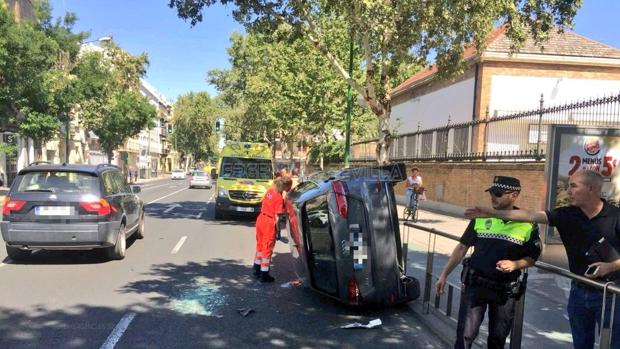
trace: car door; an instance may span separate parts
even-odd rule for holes
[[[113,171],[113,176],[114,182],[117,188],[125,209],[127,218],[127,227],[130,228],[134,227],[137,223],[138,219],[138,202],[137,197],[131,190],[131,188],[126,181],[125,177],[121,173],[120,171]]]

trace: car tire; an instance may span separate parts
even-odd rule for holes
[[[222,220],[224,218],[222,213],[220,212],[216,209],[215,210],[214,216],[215,220]]]
[[[143,239],[145,235],[144,233],[145,225],[145,220],[144,213],[142,213],[138,226],[135,232],[135,237],[138,239]]]
[[[30,250],[24,250],[14,247],[8,246],[7,244],[6,249],[8,257],[12,259],[17,261],[26,259],[30,256],[32,251]]]
[[[124,224],[121,224],[117,236],[116,242],[114,246],[111,246],[106,249],[106,253],[109,258],[113,260],[120,260],[125,258],[126,252],[126,229]]]

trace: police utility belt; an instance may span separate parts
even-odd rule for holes
[[[465,258],[463,261],[463,270],[461,274],[461,280],[464,285],[469,286],[475,286],[485,288],[496,292],[499,294],[518,299],[522,296],[525,291],[527,274],[524,274],[523,280],[521,280],[510,282],[500,282],[492,280],[482,276],[482,274],[471,267],[470,258]]]

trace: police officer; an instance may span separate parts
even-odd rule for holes
[[[263,198],[262,202],[261,211],[257,218],[256,225],[256,250],[253,268],[255,277],[259,277],[260,282],[273,282],[274,278],[269,274],[271,258],[276,239],[276,226],[279,214],[284,214],[283,192],[291,189],[292,180],[288,177],[279,177],[274,180],[274,185],[268,189]]]
[[[478,218],[471,221],[451,255],[436,284],[437,293],[442,295],[449,275],[459,262],[463,260],[463,271],[461,275],[462,287],[461,300],[458,319],[455,348],[470,348],[477,336],[487,308],[489,309],[489,335],[487,341],[488,348],[503,348],[513,323],[515,308],[515,300],[523,294],[525,286],[519,282],[520,270],[533,265],[541,253],[538,226],[531,223],[510,221],[494,218]],[[514,177],[496,176],[491,187],[486,190],[490,195],[493,208],[497,210],[511,210],[518,209],[514,204],[521,190],[520,181]],[[469,259],[463,259],[471,245],[475,250]]]

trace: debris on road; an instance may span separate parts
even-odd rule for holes
[[[254,312],[255,311],[251,308],[240,308],[236,310],[240,313],[238,314],[243,315],[241,316],[246,317],[252,312]]]
[[[375,320],[371,320],[368,324],[354,323],[347,324],[340,327],[342,329],[362,328],[366,328],[368,329],[376,327],[382,325],[382,321],[379,319],[373,319]]]
[[[283,288],[290,288],[293,286],[299,286],[301,285],[301,281],[298,279],[297,279],[281,284],[280,287]]]
[[[195,282],[195,288],[181,293],[177,298],[172,300],[170,303],[171,308],[179,313],[188,314],[193,314],[211,316],[217,316],[213,314],[222,306],[226,303],[224,295],[219,291],[219,287],[205,280],[197,279]]]

